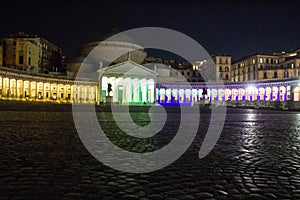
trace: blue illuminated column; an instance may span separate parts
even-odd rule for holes
[[[190,91],[190,103],[194,102],[193,101],[192,96],[193,92],[191,88]]]
[[[196,93],[197,102],[199,102],[200,97],[199,96],[199,88],[198,90],[197,88]]]
[[[280,101],[280,87],[278,87],[277,97],[277,101]]]
[[[272,101],[273,97],[273,87],[271,87],[270,96],[270,101]]]
[[[183,103],[186,103],[186,89],[184,89],[184,99]]]
[[[266,88],[262,88],[264,89],[264,101],[266,101]]]
[[[284,86],[285,91],[284,92],[284,101],[288,100],[287,99],[287,86]]]
[[[164,102],[167,103],[167,89],[165,87],[164,94]]]
[[[160,88],[158,88],[158,103],[160,103]]]
[[[246,99],[246,88],[243,88],[242,92],[243,90],[242,99],[244,102]]]

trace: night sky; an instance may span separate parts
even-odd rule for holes
[[[209,1],[205,3],[194,1],[105,1],[97,1],[99,2],[79,1],[72,2],[60,1],[50,1],[46,2],[40,1],[9,2],[1,5],[0,18],[0,34],[3,35],[22,31],[32,34],[37,34],[45,38],[63,48],[65,54],[69,57],[74,56],[82,44],[95,38],[106,28],[114,23],[122,30],[147,26],[154,26],[168,28],[176,30],[186,34],[198,41],[210,54],[221,53],[233,55],[233,60],[237,60],[244,56],[258,52],[291,51],[289,50],[300,48],[300,4],[295,1],[267,1],[263,2],[255,1]]]

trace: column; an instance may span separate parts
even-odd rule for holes
[[[184,98],[183,103],[186,103],[186,89],[184,89],[183,92]]]
[[[284,92],[284,101],[287,101],[287,86],[284,86],[285,91]]]
[[[31,81],[29,81],[29,85],[28,89],[29,87],[28,91],[29,89],[28,94],[30,100],[31,98]]]
[[[193,91],[194,90],[190,89],[190,102],[192,105],[193,101]]]
[[[101,97],[102,99],[102,74],[100,74],[99,77],[98,82],[98,86],[97,84],[98,88],[97,89],[98,93],[97,98],[98,96],[98,106],[102,100]]]
[[[160,103],[160,89],[158,87],[158,103]]]
[[[7,97],[11,97],[10,96],[11,91],[10,93],[11,89],[10,86],[11,88],[10,83],[10,79],[8,79],[8,86]]]
[[[36,82],[35,90],[36,88],[35,93],[35,99],[39,98],[38,97],[38,82]]]
[[[270,101],[274,100],[273,99],[273,87],[271,87],[270,96]]]
[[[280,87],[277,87],[278,90],[277,95],[277,101],[280,101]]]
[[[266,87],[262,88],[264,89],[264,101],[266,101]]]
[[[14,90],[14,98],[16,99],[18,97],[17,92],[17,79],[15,79]]]

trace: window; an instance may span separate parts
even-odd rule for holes
[[[264,72],[263,77],[265,80],[267,77],[267,72]]]
[[[225,63],[228,64],[228,59],[227,60],[226,58]]]
[[[24,62],[24,57],[23,56],[19,56],[19,64],[23,64]]]
[[[292,70],[294,67],[294,63],[292,63],[291,66]]]
[[[261,57],[260,59],[260,64],[264,63],[263,62],[263,59]]]
[[[225,71],[228,72],[229,71],[229,67],[225,67]]]
[[[252,63],[255,64],[255,59],[254,60],[253,58]]]
[[[28,65],[31,65],[31,57],[28,57]]]
[[[190,74],[189,70],[187,73],[188,77]]]
[[[13,41],[13,45],[16,46],[16,41]]]
[[[222,70],[222,66],[220,66],[219,69],[220,73]]]
[[[278,78],[277,73],[277,71],[274,71],[274,78]]]
[[[222,58],[219,58],[219,63],[222,64]]]
[[[285,70],[284,75],[285,78],[288,77],[288,71],[286,71]]]
[[[194,70],[193,73],[193,77],[197,76],[196,75]]]
[[[184,71],[182,71],[181,74],[184,75]]]
[[[228,74],[226,74],[226,80],[228,80]]]

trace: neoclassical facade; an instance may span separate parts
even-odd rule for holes
[[[177,105],[182,104],[191,105],[199,103],[203,101],[210,102],[235,101],[253,101],[270,102],[274,101],[281,102],[296,102],[300,101],[300,77],[265,81],[258,81],[234,83],[226,83],[222,85],[218,83],[206,85],[205,83],[193,83],[187,84],[167,82],[169,83],[157,83],[157,79],[161,78],[156,68],[153,70],[133,62],[134,61],[126,61],[121,63],[98,70],[98,81],[80,80],[64,77],[54,77],[50,75],[38,75],[6,68],[0,68],[0,99],[25,100],[43,102],[70,103],[87,103],[96,104],[105,103],[107,95],[112,97],[112,103],[129,104],[148,104],[157,103],[163,105]],[[112,91],[108,93],[107,88],[109,82],[112,87]],[[202,91],[206,90],[206,94]],[[164,76],[163,79],[168,79]]]
[[[100,102],[105,102],[107,96],[112,96],[112,102],[115,102],[125,104],[156,103],[155,94],[155,85],[157,73],[139,64],[129,60],[115,65],[104,68],[98,70],[98,82],[99,98]],[[108,84],[111,84],[112,91],[108,93]]]

